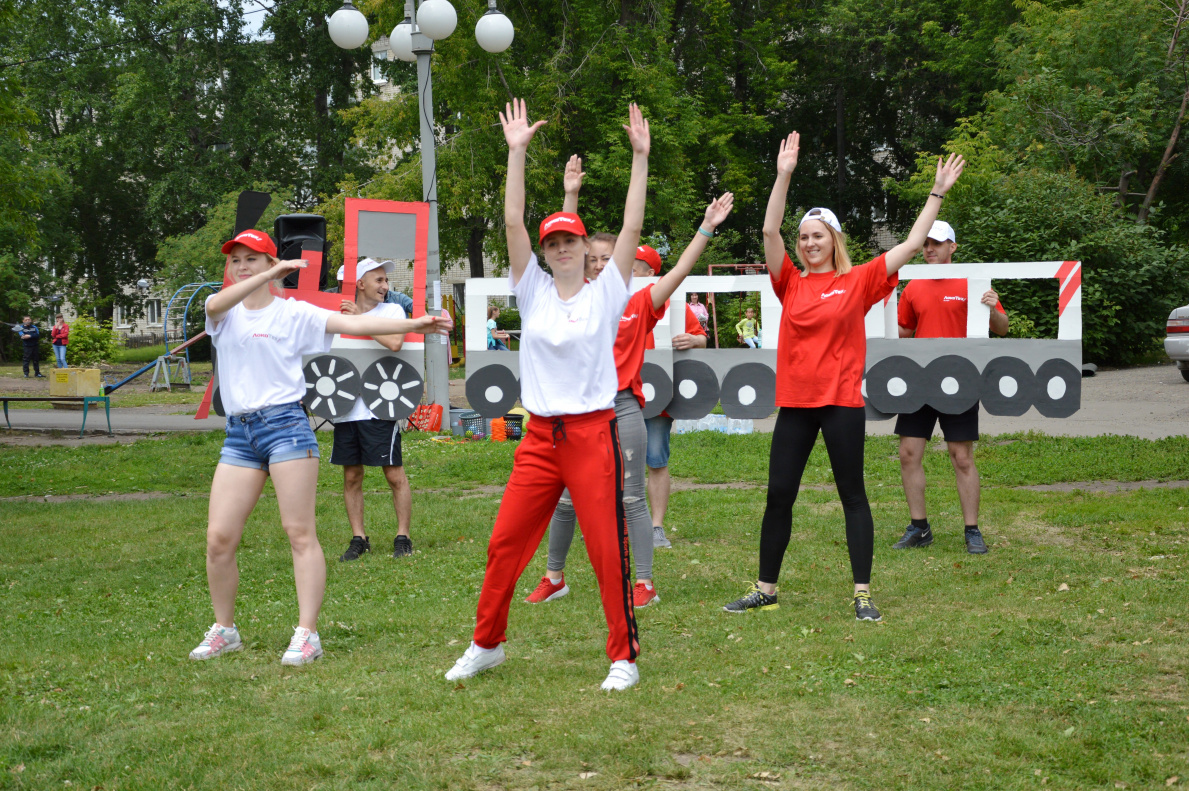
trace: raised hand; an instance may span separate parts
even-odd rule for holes
[[[623,127],[627,133],[634,153],[648,156],[650,149],[650,131],[648,122],[643,116],[636,103],[631,103],[629,107],[629,124]]]
[[[793,131],[786,139],[781,141],[776,164],[778,174],[785,175],[790,174],[794,171],[798,161],[800,133]]]
[[[269,279],[272,280],[282,279],[291,273],[299,269],[307,267],[308,263],[305,259],[292,259],[290,260],[281,260],[269,270]]]
[[[933,191],[944,196],[957,180],[965,167],[965,160],[961,155],[952,153],[943,161],[942,157],[938,157],[938,164]]]
[[[578,192],[582,185],[585,174],[582,168],[582,159],[576,155],[572,155],[566,166],[563,179],[563,185],[565,193]]]
[[[733,207],[733,193],[727,192],[710,203],[706,210],[705,218],[702,227],[707,230],[712,231],[725,220]]]
[[[537,131],[547,121],[541,120],[532,125],[528,123],[526,105],[524,99],[514,99],[511,103],[507,104],[504,112],[498,113],[505,136],[506,141],[510,149],[525,149]]]

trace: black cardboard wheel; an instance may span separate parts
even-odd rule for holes
[[[1071,362],[1060,359],[1049,359],[1037,369],[1035,377],[1037,389],[1035,405],[1041,415],[1051,418],[1067,418],[1080,408],[1081,373]]]
[[[866,399],[877,411],[887,414],[906,414],[915,412],[922,408],[925,402],[926,382],[925,372],[919,364],[909,358],[901,356],[891,356],[877,362],[867,371],[864,381]]]
[[[1018,358],[1005,356],[992,359],[984,368],[982,374],[981,401],[989,414],[1001,416],[1021,416],[1034,404],[1037,393],[1036,378],[1028,364]]]
[[[962,414],[978,403],[981,380],[979,369],[968,359],[957,355],[945,355],[932,360],[925,368],[925,403],[944,414]]]
[[[769,366],[753,362],[738,365],[730,369],[721,384],[720,399],[725,417],[739,419],[762,419],[771,415],[775,408],[776,374]]]
[[[368,367],[363,374],[361,395],[365,404],[379,420],[397,421],[408,418],[420,402],[424,391],[424,381],[413,365],[397,357],[393,356],[378,360]]]
[[[642,412],[645,419],[653,418],[661,414],[672,399],[673,393],[673,384],[667,372],[661,366],[654,363],[644,363],[641,369],[642,386],[645,403]]]
[[[331,420],[343,417],[350,412],[360,394],[361,383],[358,371],[352,363],[344,358],[333,355],[322,355],[310,360],[304,367],[306,393],[303,402],[312,414],[324,419]]]
[[[710,366],[703,362],[685,359],[675,362],[673,366],[674,391],[672,399],[666,409],[674,419],[698,419],[710,413],[718,402],[719,396],[719,386],[716,374]]]
[[[471,408],[485,418],[492,419],[502,417],[513,407],[520,394],[519,382],[510,369],[502,365],[497,364],[484,366],[466,379],[466,396]]]

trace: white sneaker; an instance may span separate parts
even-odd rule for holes
[[[216,622],[206,633],[202,642],[190,652],[189,658],[193,660],[204,660],[216,657],[222,654],[240,650],[244,647],[237,629],[234,625],[230,627],[222,627]]]
[[[601,689],[605,691],[615,691],[624,690],[636,685],[639,681],[639,673],[635,663],[624,660],[619,660],[612,663],[608,676],[601,685]]]
[[[298,666],[310,663],[322,657],[323,653],[318,633],[314,633],[304,627],[296,627],[294,635],[288,647],[281,657],[282,665]]]
[[[446,680],[458,680],[473,677],[479,673],[497,666],[505,661],[506,657],[502,644],[493,649],[483,649],[472,642],[470,646],[445,675]]]

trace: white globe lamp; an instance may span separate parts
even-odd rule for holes
[[[416,62],[416,56],[412,48],[412,24],[410,18],[406,19],[394,27],[389,39],[389,46],[397,59],[407,62]]]
[[[361,12],[356,9],[350,0],[344,0],[343,6],[334,13],[328,21],[329,34],[335,44],[339,47],[345,49],[354,49],[363,45],[368,38],[369,30],[367,19]]]
[[[457,14],[452,4],[447,0],[423,0],[417,12],[417,23],[420,31],[432,40],[441,40],[452,34],[457,25]]]
[[[483,49],[490,53],[501,53],[509,48],[514,38],[514,27],[510,19],[496,8],[493,0],[488,10],[478,21],[475,31],[476,40]]]

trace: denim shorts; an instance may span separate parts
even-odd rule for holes
[[[647,435],[646,464],[649,468],[656,469],[667,467],[669,463],[670,451],[670,434],[673,422],[673,418],[667,416],[660,415],[645,420]]]
[[[254,412],[227,416],[226,437],[219,459],[220,463],[268,471],[269,465],[297,459],[319,458],[318,445],[309,421],[300,404],[295,403],[272,406]]]

